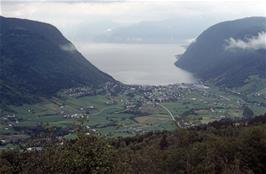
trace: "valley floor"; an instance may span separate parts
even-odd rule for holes
[[[243,116],[244,107],[248,108],[254,112],[254,115],[260,115],[266,113],[266,90],[261,88],[248,95],[241,94],[240,90],[221,89],[213,86],[207,86],[196,84],[180,84],[164,86],[127,86],[116,84],[108,85],[104,88],[106,92],[92,93],[90,88],[71,89],[60,92],[56,98],[52,98],[36,104],[19,106],[9,106],[9,110],[1,111],[0,124],[0,138],[2,147],[12,147],[22,141],[46,131],[50,128],[54,128],[58,133],[58,137],[64,136],[69,138],[75,137],[74,130],[81,129],[90,132],[95,132],[103,136],[114,137],[122,137],[133,136],[150,132],[161,131],[165,130],[170,131],[174,130],[178,127],[185,128],[208,123],[217,120],[228,118],[237,119]]]

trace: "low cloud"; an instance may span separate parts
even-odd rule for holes
[[[192,38],[188,39],[184,40],[184,41],[181,45],[182,47],[187,48],[191,45],[191,44],[196,42],[196,38]]]
[[[264,32],[260,32],[255,36],[251,37],[245,40],[230,38],[226,40],[227,45],[226,45],[225,49],[228,50],[237,49],[254,50],[262,49],[266,49],[266,32],[262,31]]]
[[[70,44],[61,45],[60,48],[64,51],[71,52],[72,53],[76,51],[76,49],[74,45],[69,43]]]

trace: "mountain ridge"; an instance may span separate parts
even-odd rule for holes
[[[73,87],[86,86],[96,87],[110,81],[115,81],[111,76],[101,71],[87,60],[74,46],[69,40],[67,40],[59,30],[53,26],[49,24],[24,19],[0,17],[1,29],[1,41],[0,45],[1,49],[1,65],[0,69],[1,75],[0,84],[1,82],[1,103],[23,103],[39,97],[48,97],[53,95],[59,90]]]
[[[215,82],[215,84],[230,87],[241,86],[250,75],[258,75],[265,78],[265,73],[266,59],[265,55],[266,53],[265,49],[252,50],[244,49],[240,49],[233,51],[227,50],[226,47],[230,38],[235,39],[236,42],[240,40],[244,43],[247,42],[250,38],[258,35],[258,33],[266,31],[266,17],[249,17],[236,20],[221,22],[210,27],[199,35],[195,42],[190,45],[182,56],[178,60],[175,64],[179,67],[189,71],[203,80],[210,80]]]

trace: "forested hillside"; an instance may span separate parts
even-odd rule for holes
[[[48,97],[52,96],[61,89],[65,89],[73,87],[85,86],[96,87],[103,84],[108,81],[114,81],[113,78],[99,70],[77,51],[73,44],[69,41],[52,25],[35,21],[13,18],[0,17],[1,28],[0,32],[0,47],[1,51],[0,62],[0,90],[1,104],[20,104],[38,100],[39,97]]]
[[[0,157],[0,173],[37,173],[41,174],[54,173],[75,173],[79,174],[86,173],[113,173],[117,174],[121,173],[148,173],[152,174],[161,173],[195,173],[199,174],[203,173],[244,174],[264,174],[266,171],[266,115],[249,120],[242,120],[235,122],[228,120],[218,121],[204,126],[196,127],[189,129],[179,129],[172,133],[168,132],[152,133],[129,138],[109,139],[97,136],[80,134],[77,139],[69,140],[63,140],[52,143],[53,136],[50,134],[44,138],[37,138],[28,143],[28,147],[23,145],[24,150],[12,151],[2,151]],[[43,149],[36,147],[46,143]]]
[[[185,52],[176,63],[176,66],[180,67],[191,72],[203,80],[211,81],[220,86],[233,87],[238,87],[243,85],[249,76],[253,76],[256,75],[262,78],[266,78],[266,49],[265,47],[266,17],[251,17],[230,21],[222,22],[212,26],[199,35],[195,41],[189,46]]]

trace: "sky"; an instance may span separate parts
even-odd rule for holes
[[[126,27],[149,21],[160,21],[169,20],[169,24],[163,24],[171,26],[174,20],[178,21],[181,24],[186,21],[200,21],[200,24],[198,28],[193,26],[195,29],[197,35],[205,28],[218,22],[251,16],[266,16],[265,8],[266,6],[266,1],[260,0],[254,0],[250,1],[246,0],[236,1],[229,0],[223,1],[219,0],[205,1],[179,1],[155,0],[151,1],[147,0],[122,0],[118,1],[98,0],[88,1],[90,0],[56,0],[58,1],[50,0],[1,0],[1,15],[8,17],[14,17],[23,18],[41,21],[53,24],[71,40],[78,43],[87,34],[88,38],[103,34],[122,27]]]

